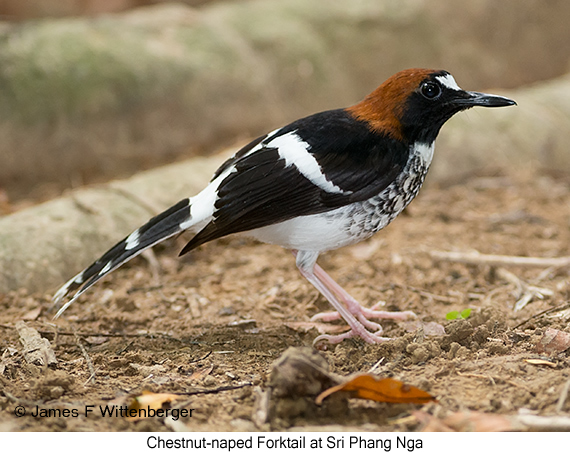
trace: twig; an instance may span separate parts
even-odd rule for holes
[[[477,378],[489,380],[493,386],[496,386],[496,381],[508,384],[517,388],[522,389],[530,393],[530,390],[524,386],[514,382],[498,376],[493,377],[485,375],[476,374],[470,373],[464,373],[457,371],[456,372],[457,375],[462,376]]]
[[[566,401],[568,394],[570,390],[570,377],[565,384],[562,390],[558,401],[556,407],[556,412],[560,414],[563,410],[564,405]]]
[[[117,194],[134,203],[146,210],[152,216],[156,215],[164,209],[154,203],[150,203],[148,199],[144,199],[128,190],[115,184],[111,184],[103,187],[103,188],[110,192]]]
[[[513,330],[519,328],[534,319],[549,313],[570,308],[570,302],[567,302],[566,304],[547,309],[536,314],[532,316],[520,323],[513,327]]]
[[[153,249],[147,249],[140,254],[146,260],[149,265],[152,276],[152,280],[159,286],[160,278],[161,266],[159,262]]]
[[[179,395],[186,395],[184,396],[203,394],[214,394],[222,392],[240,389],[248,386],[252,386],[252,382],[247,382],[240,385],[232,386],[222,386],[217,388],[211,389],[197,389],[192,391],[184,392],[175,392],[172,394]]]
[[[517,256],[499,255],[481,254],[477,252],[449,252],[432,250],[429,253],[431,257],[438,260],[468,264],[479,265],[508,265],[526,267],[562,267],[570,265],[570,256],[553,258],[529,257]]]
[[[157,332],[141,333],[105,333],[95,332],[83,333],[79,332],[75,333],[71,332],[65,332],[59,331],[58,334],[62,336],[68,336],[91,337],[107,337],[112,338],[116,337],[121,338],[153,338],[158,337],[176,341],[183,342],[181,339],[172,336],[166,333]],[[55,332],[39,331],[40,334],[53,334]]]
[[[381,357],[380,360],[379,360],[372,366],[368,372],[369,373],[375,373],[378,368],[382,363],[385,359],[385,357]]]
[[[514,307],[515,312],[521,310],[530,302],[535,298],[544,299],[544,297],[549,297],[554,295],[553,291],[547,288],[539,287],[528,284],[509,271],[503,268],[498,268],[496,274],[500,277],[510,283],[514,284],[516,287],[516,296],[518,299]]]
[[[494,386],[496,386],[495,380],[490,376],[483,375],[470,373],[464,373],[457,371],[457,375],[461,376],[477,378],[487,380]]]
[[[91,381],[95,382],[95,378],[96,372],[91,359],[85,348],[81,342],[81,338],[77,335],[75,335],[77,345],[81,351],[83,356],[86,361],[88,368],[90,372],[90,377],[85,381],[84,386],[85,386]]]
[[[570,431],[570,418],[563,416],[541,416],[526,414],[520,414],[512,417],[517,421],[521,423],[527,429],[534,431]]]
[[[430,298],[436,301],[448,302],[452,303],[457,302],[460,297],[453,297],[441,295],[426,291],[422,289],[404,284],[398,283],[391,283],[390,286],[402,288],[418,294],[426,298]]]
[[[191,361],[188,363],[195,363],[203,360],[210,356],[212,353],[212,351],[208,351],[205,355],[197,359]]]
[[[254,408],[252,416],[252,420],[257,427],[261,429],[263,425],[267,423],[269,419],[270,412],[270,408],[271,388],[263,392],[259,386],[258,386],[254,388],[255,401],[254,399]]]
[[[92,332],[70,332],[55,330],[57,331],[52,331],[36,330],[42,335],[54,335],[69,336],[92,337],[130,337],[134,338],[147,337],[151,338],[158,337],[174,340],[182,342],[182,340],[172,336],[167,333],[159,332],[135,333],[114,333]],[[16,326],[7,324],[0,324],[0,327],[8,329],[16,329]]]

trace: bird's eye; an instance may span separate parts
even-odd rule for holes
[[[424,97],[431,100],[436,99],[441,95],[441,87],[437,84],[433,82],[426,82],[422,84],[421,88],[421,92]]]

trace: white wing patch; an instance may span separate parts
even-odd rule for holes
[[[184,230],[198,227],[204,223],[210,221],[215,211],[215,203],[218,198],[218,188],[225,178],[230,174],[237,171],[234,165],[231,165],[213,180],[198,194],[190,198],[190,217],[188,221],[180,223],[180,230]]]
[[[447,74],[444,76],[437,76],[436,78],[440,83],[448,88],[453,90],[460,91],[461,89],[457,84],[454,78],[451,74]]]
[[[313,155],[308,151],[309,145],[305,142],[293,131],[272,140],[265,146],[277,148],[280,156],[286,162],[286,166],[294,166],[301,174],[318,187],[327,192],[332,193],[350,194],[353,191],[344,191],[326,178],[319,164]]]

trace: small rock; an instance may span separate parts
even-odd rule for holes
[[[53,399],[57,399],[61,397],[65,392],[65,390],[63,387],[59,386],[54,386],[56,387],[52,387],[50,391],[50,398]]]
[[[202,385],[206,387],[211,387],[216,385],[217,383],[216,378],[211,375],[207,375],[203,378],[202,383]]]

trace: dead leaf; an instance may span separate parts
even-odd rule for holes
[[[36,320],[39,316],[40,315],[42,310],[42,306],[38,306],[38,307],[29,311],[22,315],[20,319],[23,320]]]
[[[550,354],[563,352],[570,347],[570,334],[557,329],[547,328],[542,337],[539,343],[536,345],[535,350],[538,353],[546,353]]]
[[[126,418],[130,421],[136,421],[148,417],[148,411],[162,409],[164,404],[169,403],[177,399],[179,396],[175,394],[165,393],[154,393],[147,391],[143,391],[141,395],[134,398],[128,407],[129,413],[131,409],[137,410],[139,414],[135,416],[130,416]]]
[[[346,392],[351,392],[352,397],[390,403],[415,403],[424,404],[436,399],[428,393],[416,387],[391,378],[377,379],[374,375],[368,374],[362,374],[354,377],[350,380],[340,385],[335,386],[321,393],[316,399],[316,404],[321,404],[323,399],[334,393],[341,391]]]
[[[18,321],[15,325],[21,343],[23,347],[23,354],[27,363],[39,365],[48,365],[57,364],[57,360],[54,352],[49,342],[46,338],[42,338],[38,331],[33,328],[29,327],[22,321]]]
[[[192,380],[200,380],[211,373],[213,371],[214,367],[212,364],[210,367],[205,367],[194,372],[190,375],[189,379]]]
[[[541,359],[524,359],[524,361],[530,364],[535,365],[543,365],[555,368],[557,367],[557,364],[550,361],[545,360]]]
[[[153,409],[157,409],[162,408],[163,405],[168,402],[168,403],[176,400],[179,396],[175,394],[165,393],[154,393],[147,391],[143,391],[141,396],[135,397],[135,401],[131,407],[134,408],[139,408],[148,407]]]

